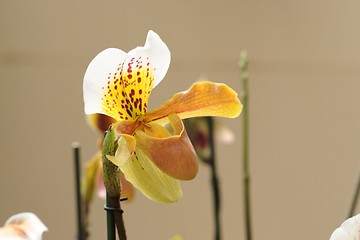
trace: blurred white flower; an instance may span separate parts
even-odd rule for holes
[[[338,228],[333,232],[330,238],[330,240],[360,240],[360,213],[359,215],[352,217],[348,219]]]
[[[5,224],[0,230],[0,239],[3,240],[41,240],[43,232],[48,230],[41,220],[34,214],[29,212],[23,212],[25,213],[20,213],[12,216],[7,220]]]

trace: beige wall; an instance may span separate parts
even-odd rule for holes
[[[153,108],[174,94],[185,89],[200,76],[207,76],[209,80],[223,82],[241,92],[237,62],[241,49],[249,50],[251,60],[250,107],[251,160],[254,239],[328,239],[333,229],[342,222],[347,213],[359,172],[360,146],[360,94],[360,64],[359,1],[177,1],[173,0],[161,1],[39,1],[1,0],[0,5],[0,101],[1,105],[0,222],[4,222],[8,216],[21,211],[32,211],[38,214],[50,229],[44,239],[75,239],[74,183],[71,145],[73,141],[81,141],[83,163],[96,151],[96,134],[85,124],[82,95],[82,78],[88,63],[100,51],[108,47],[119,47],[126,51],[143,44],[148,29],[154,29],[168,45],[172,53],[172,64],[165,80],[153,92],[150,104]],[[134,202],[125,206],[125,218],[129,239],[168,239],[177,232],[189,239],[211,239],[212,223],[209,171],[202,165],[199,175],[193,182],[183,182],[184,197],[178,204],[164,205],[152,203],[138,193]],[[237,140],[233,145],[217,146],[223,197],[223,209],[222,214],[224,239],[244,239],[241,178],[241,119],[223,121],[234,130]],[[102,200],[97,200],[92,209],[92,239],[105,239],[105,219]]]

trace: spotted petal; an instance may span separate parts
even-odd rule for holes
[[[166,136],[162,133],[166,129],[160,125],[156,125],[152,123],[149,124],[149,130],[145,131],[137,130],[135,133],[138,147],[142,149],[147,156],[151,159],[156,166],[164,172],[173,177],[180,180],[191,180],[197,175],[198,169],[198,160],[194,149],[190,141],[180,118],[176,115],[171,115],[168,117],[174,131],[174,135]]]
[[[42,240],[42,233],[48,230],[46,226],[42,222],[35,214],[29,212],[25,212],[14,215],[7,220],[4,227],[0,228],[0,239],[3,240]]]
[[[126,53],[118,49],[106,49],[94,58],[88,67],[84,77],[84,93],[85,111],[87,114],[98,113],[102,113],[111,117],[119,121],[120,120],[134,119],[138,116],[144,114],[147,110],[148,98],[152,90],[164,77],[168,69],[170,62],[170,52],[166,45],[155,32],[149,31],[144,47],[138,47]]]
[[[176,94],[162,106],[146,114],[140,118],[142,121],[147,122],[155,121],[159,123],[163,124],[168,120],[164,119],[171,114],[177,114],[182,119],[193,117],[206,116],[219,116],[223,117],[234,118],[238,116],[242,109],[242,105],[237,97],[237,93],[225,84],[220,84],[206,81],[196,83],[187,91]]]
[[[173,178],[162,172],[140,149],[136,149],[136,151],[133,155],[130,161],[129,161],[124,165],[120,167],[122,172],[124,173],[126,179],[130,182],[147,197],[152,200],[157,202],[170,203],[178,201],[182,196],[182,192],[179,180]]]

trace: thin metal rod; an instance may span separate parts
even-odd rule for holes
[[[81,189],[80,180],[81,176],[80,171],[81,171],[80,160],[80,147],[79,143],[75,142],[72,145],[73,150],[74,154],[75,174],[76,197],[77,215],[77,219],[78,239],[81,240],[85,240],[86,238],[85,232],[84,229],[83,208],[81,194]]]

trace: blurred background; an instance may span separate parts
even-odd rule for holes
[[[226,83],[240,93],[242,89],[238,64],[240,51],[247,48],[250,58],[250,158],[254,239],[328,239],[333,230],[346,218],[359,174],[360,144],[360,80],[360,62],[359,1],[230,1],[177,1],[173,0],[95,1],[40,1],[0,0],[0,101],[1,107],[0,222],[5,222],[10,215],[24,211],[34,211],[50,229],[43,239],[76,239],[74,171],[71,142],[80,141],[83,166],[97,150],[98,134],[87,126],[83,110],[82,86],[83,76],[88,64],[97,53],[108,47],[116,47],[126,51],[143,44],[148,30],[152,29],[158,33],[171,50],[172,63],[165,79],[153,92],[150,99],[150,108],[156,107],[176,93],[185,90],[201,76],[213,81]],[[212,204],[209,169],[201,164],[198,177],[190,182],[182,182],[184,196],[178,203],[170,205],[153,203],[137,192],[134,202],[123,204],[125,222],[129,239],[167,239],[176,234],[181,234],[187,239],[213,239]],[[242,117],[235,119],[220,119],[234,131],[237,140],[231,145],[217,145],[218,168],[221,179],[223,239],[244,239],[242,187]],[[91,209],[91,239],[105,239],[105,213],[102,200],[97,199]]]

